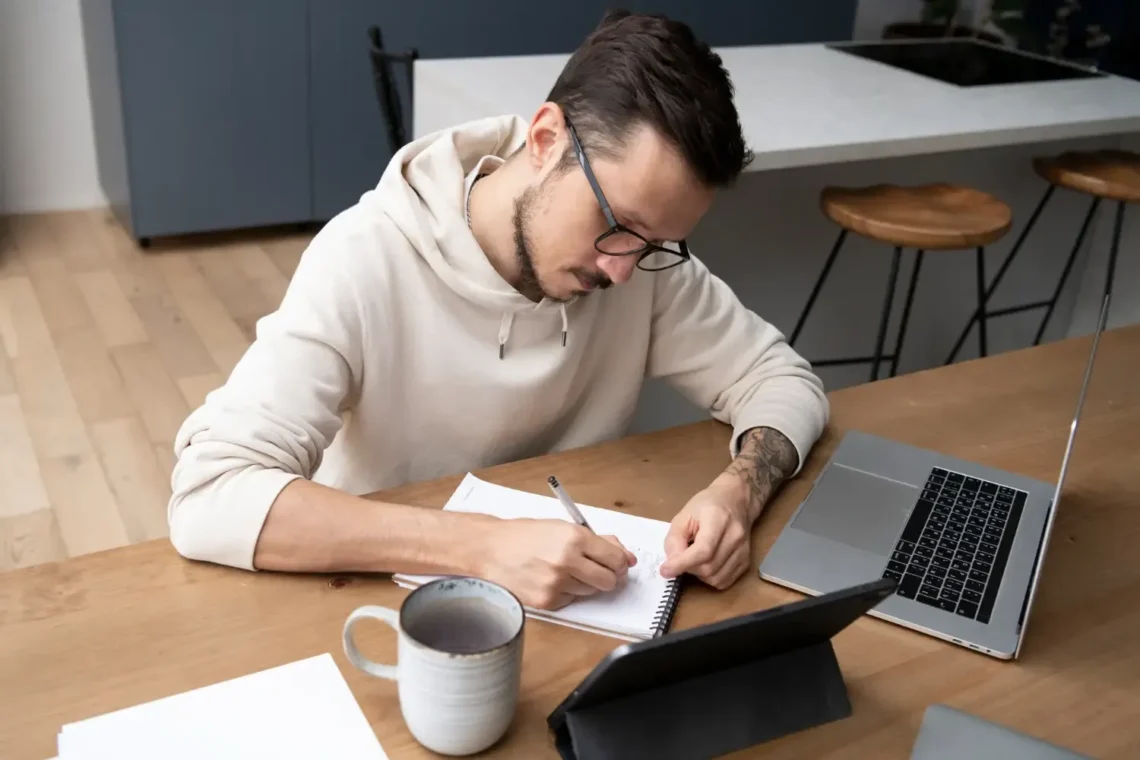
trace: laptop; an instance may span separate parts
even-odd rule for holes
[[[1056,484],[1050,483],[857,431],[848,432],[758,568],[762,579],[815,596],[878,578],[895,579],[897,590],[868,614],[1001,659],[1016,659],[1020,654],[1029,614],[1033,603],[1098,346],[1108,313],[1109,297],[1105,295]]]
[[[1013,729],[942,704],[928,706],[909,760],[961,760],[966,757],[975,760],[1090,760],[1087,756]]]

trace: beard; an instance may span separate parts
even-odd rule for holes
[[[512,222],[514,230],[515,254],[519,270],[519,280],[515,286],[518,291],[531,300],[538,302],[544,297],[556,302],[567,302],[578,296],[585,295],[587,291],[577,291],[569,298],[558,298],[549,293],[543,286],[535,265],[532,238],[529,231],[532,220],[535,201],[538,195],[536,188],[528,187],[515,200]],[[587,285],[595,289],[607,289],[613,284],[609,277],[599,272],[592,272],[580,267],[572,267],[568,271],[576,275]]]

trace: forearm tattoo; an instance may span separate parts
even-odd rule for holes
[[[744,478],[748,485],[753,506],[760,508],[784,480],[794,472],[798,464],[798,454],[792,443],[781,433],[771,428],[757,427],[749,430],[743,435],[738,454],[727,470]]]

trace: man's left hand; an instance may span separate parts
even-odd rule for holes
[[[687,572],[715,588],[722,590],[733,584],[750,566],[750,537],[753,520],[740,488],[727,484],[715,482],[691,498],[673,519],[665,541],[666,561],[661,568],[661,574],[668,578]]]
[[[791,442],[781,433],[769,427],[754,427],[742,434],[738,454],[723,473],[708,487],[695,495],[674,517],[665,542],[666,560],[660,571],[666,577],[675,577],[687,572],[715,588],[723,590],[734,583],[750,566],[750,536],[752,527],[775,490],[797,468],[798,454]]]

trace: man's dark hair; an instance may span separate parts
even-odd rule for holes
[[[546,99],[560,106],[589,154],[617,158],[632,130],[646,124],[675,146],[702,182],[715,188],[731,185],[753,158],[745,142],[733,98],[734,88],[719,56],[707,44],[697,39],[688,25],[658,14],[636,14],[623,10],[609,11],[569,60]],[[576,162],[572,149],[563,156],[564,168]]]

